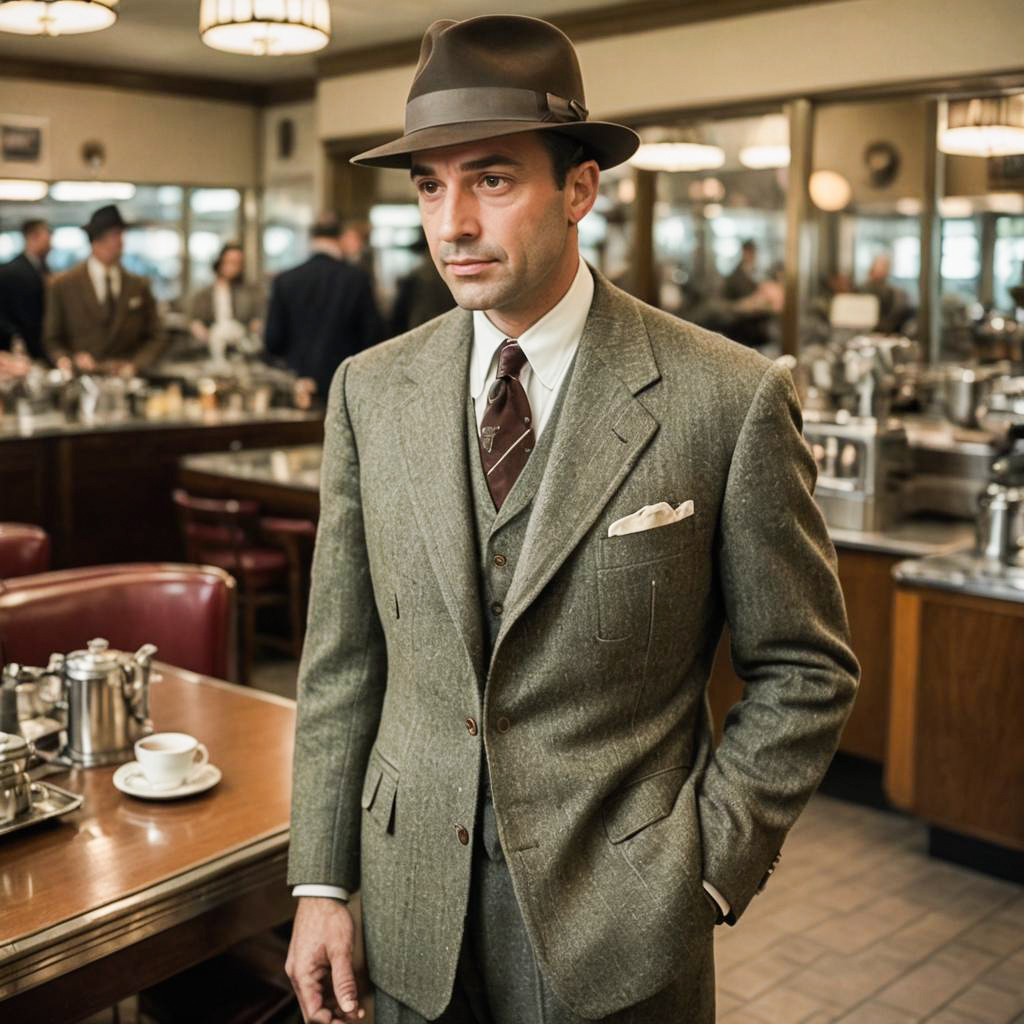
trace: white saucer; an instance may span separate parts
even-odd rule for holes
[[[132,761],[120,766],[113,775],[113,784],[120,791],[137,798],[160,800],[172,800],[200,793],[210,789],[221,780],[222,774],[219,768],[209,763],[203,766],[194,780],[173,788],[161,789],[154,789],[147,780],[138,762]]]

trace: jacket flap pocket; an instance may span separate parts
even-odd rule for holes
[[[398,771],[375,750],[371,755],[361,797],[361,805],[378,824],[387,831],[393,831],[393,812],[399,777]]]
[[[600,538],[599,552],[599,568],[604,570],[637,565],[672,557],[681,554],[693,540],[696,518],[692,515],[673,523],[619,536]]]
[[[646,827],[670,814],[683,783],[686,770],[685,765],[662,770],[627,785],[613,794],[606,800],[603,810],[605,830],[610,842],[619,843],[631,837]]]

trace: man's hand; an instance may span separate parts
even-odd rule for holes
[[[329,898],[300,897],[285,969],[298,999],[304,1020],[313,1024],[353,1024],[364,1019],[365,1011],[359,1004],[357,988],[353,971],[354,927],[352,916],[343,902]]]
[[[84,352],[76,352],[73,357],[74,364],[80,371],[88,373],[97,369],[97,364],[91,353]]]

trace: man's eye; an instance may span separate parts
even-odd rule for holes
[[[418,187],[420,192],[428,195],[432,195],[436,194],[437,188],[437,183],[432,181],[425,181],[420,183]]]
[[[482,180],[488,188],[496,188],[501,186],[505,181],[505,179],[497,175],[485,175]]]

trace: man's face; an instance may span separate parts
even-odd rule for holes
[[[32,253],[38,258],[43,259],[48,255],[51,249],[51,230],[49,226],[45,225],[39,225],[31,232],[26,239],[26,249]]]
[[[415,153],[412,160],[412,177],[417,190],[422,221],[434,262],[460,307],[476,310],[495,310],[513,317],[532,308],[565,257],[573,224],[581,217],[578,194],[570,187],[560,190],[555,186],[550,155],[535,133],[524,133]]]
[[[233,249],[229,249],[223,255],[220,262],[219,275],[229,282],[241,279],[244,269],[244,258],[241,250]]]
[[[123,230],[119,228],[114,228],[105,232],[92,242],[92,252],[100,262],[108,266],[115,264],[120,260],[123,250]]]

